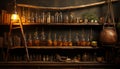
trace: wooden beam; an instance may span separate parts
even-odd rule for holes
[[[74,6],[60,7],[49,7],[37,6],[24,4],[17,4],[17,6],[22,7],[33,8],[38,9],[42,9],[55,10],[63,10],[76,9],[90,7],[104,4],[107,2],[105,1],[99,1],[101,2],[97,2],[83,5]],[[117,2],[119,0],[110,0],[113,2]]]

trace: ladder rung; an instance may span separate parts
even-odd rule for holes
[[[21,27],[14,27],[11,29],[19,29]]]

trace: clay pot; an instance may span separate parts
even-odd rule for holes
[[[107,27],[103,29],[100,34],[100,40],[102,43],[103,44],[115,44],[117,41],[117,34],[115,30],[115,28],[111,27]]]

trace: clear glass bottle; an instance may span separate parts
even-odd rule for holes
[[[69,18],[69,22],[72,23],[74,22],[74,13],[72,12],[70,12]]]
[[[65,23],[69,23],[69,19],[68,15],[65,15],[64,17],[64,21]]]
[[[49,11],[47,14],[47,23],[51,23],[51,15]]]
[[[57,11],[55,14],[55,23],[58,23],[59,15],[59,13]]]
[[[35,19],[34,19],[35,23],[39,23],[39,19],[38,10],[36,10],[35,14],[35,18],[34,16]]]
[[[63,15],[61,11],[59,14],[59,23],[63,23]]]
[[[25,11],[23,6],[22,11],[22,16],[21,17],[22,23],[25,23]]]
[[[26,22],[29,23],[30,23],[31,20],[29,19],[31,18],[30,16],[30,12],[31,12],[29,7],[27,11]]]
[[[31,23],[35,23],[34,11],[33,13],[33,11],[31,12],[30,21]]]
[[[41,23],[45,23],[46,21],[45,13],[43,11],[42,14]]]

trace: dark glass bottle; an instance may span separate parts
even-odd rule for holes
[[[35,46],[39,46],[40,42],[37,29],[36,30],[34,33],[34,41],[33,41]]]
[[[79,46],[80,44],[79,40],[79,36],[77,32],[75,38],[74,46]]]
[[[72,42],[71,33],[71,29],[70,32],[68,35],[68,46],[72,46]]]
[[[57,42],[56,33],[54,35],[53,46],[57,46]]]
[[[28,46],[32,46],[33,45],[32,42],[32,36],[29,32],[28,37],[27,44]]]
[[[62,39],[60,35],[59,34],[57,44],[58,46],[62,46]]]
[[[49,31],[48,37],[48,41],[47,45],[49,46],[53,46],[52,45],[51,33]]]
[[[40,45],[42,46],[46,46],[46,38],[44,30],[44,28],[41,33],[40,40]]]

